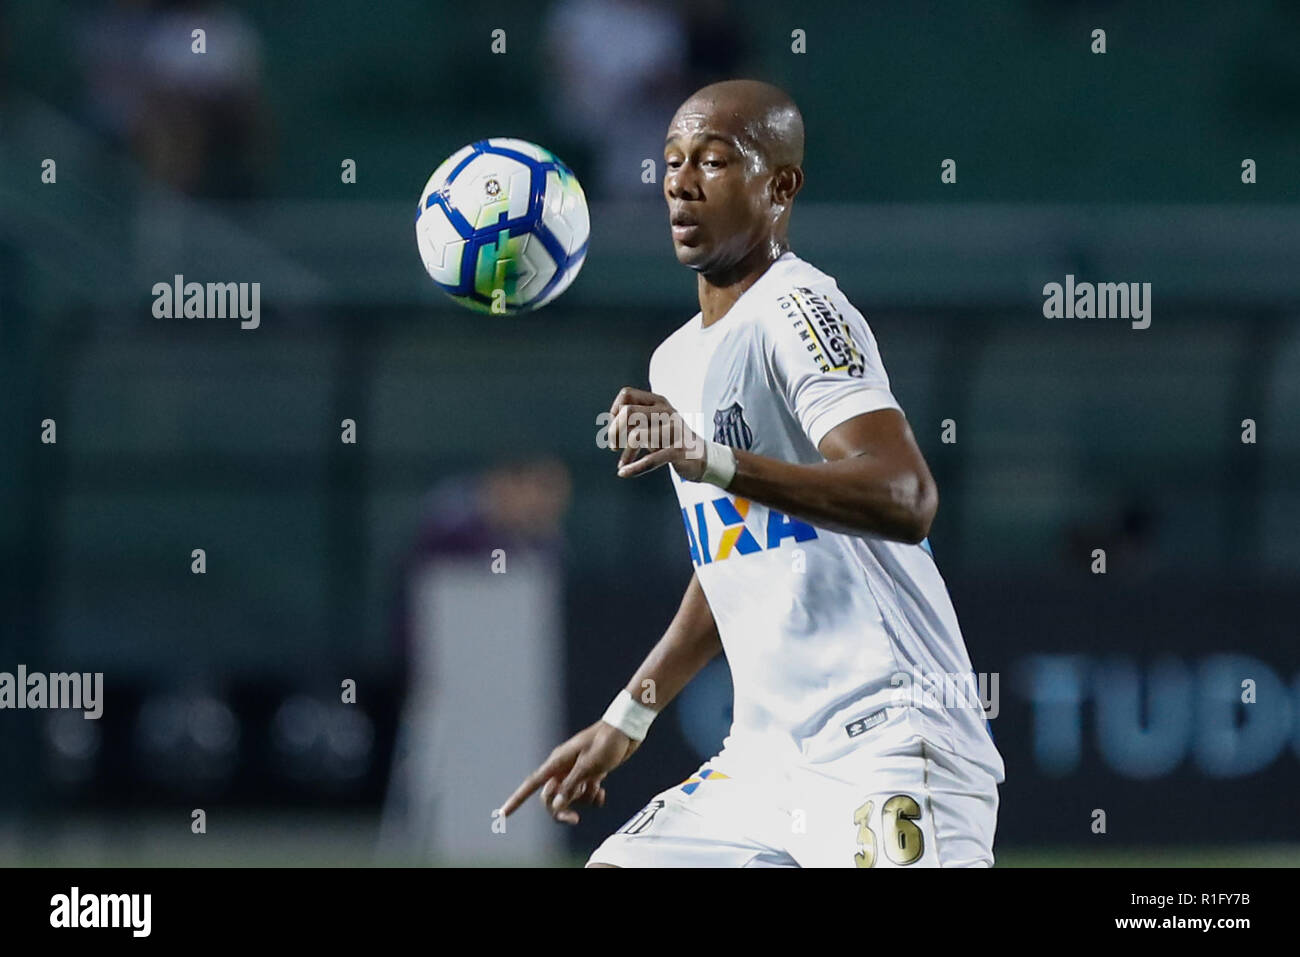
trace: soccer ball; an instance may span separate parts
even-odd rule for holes
[[[438,166],[424,187],[416,212],[416,238],[422,261],[432,280],[456,301],[479,312],[510,314],[537,309],[554,299],[572,283],[586,258],[589,234],[589,216],[584,192],[572,171],[549,150],[520,139],[490,138],[463,147]]]

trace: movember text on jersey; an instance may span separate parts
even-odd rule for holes
[[[1117,318],[1131,320],[1132,329],[1147,329],[1151,323],[1151,283],[1075,282],[1074,274],[1067,274],[1065,284],[1050,282],[1043,286],[1043,315],[1047,318],[1096,318],[1100,319]]]
[[[103,712],[103,673],[55,673],[29,672],[24,664],[18,664],[16,673],[0,672],[0,709],[83,709],[85,719],[99,719]]]

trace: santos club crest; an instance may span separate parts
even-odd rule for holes
[[[738,449],[751,450],[753,440],[752,433],[743,416],[743,409],[737,402],[726,408],[715,412],[713,441]]]

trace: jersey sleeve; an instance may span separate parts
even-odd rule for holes
[[[784,393],[788,406],[815,447],[834,428],[852,417],[889,408],[902,410],[892,392],[874,337],[864,318],[840,292],[797,287],[781,295],[767,321],[767,359],[775,385]]]
[[[647,380],[650,392],[659,393],[663,385],[662,377],[660,373],[661,359],[661,354],[663,350],[662,342],[653,352],[648,363],[647,372]]]

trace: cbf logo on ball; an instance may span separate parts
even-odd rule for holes
[[[459,303],[477,311],[505,315],[537,309],[559,296],[577,276],[587,253],[590,225],[585,195],[574,173],[550,151],[527,141],[505,138],[493,138],[469,144],[444,161],[427,181],[416,211],[416,239],[424,266],[435,283]]]

